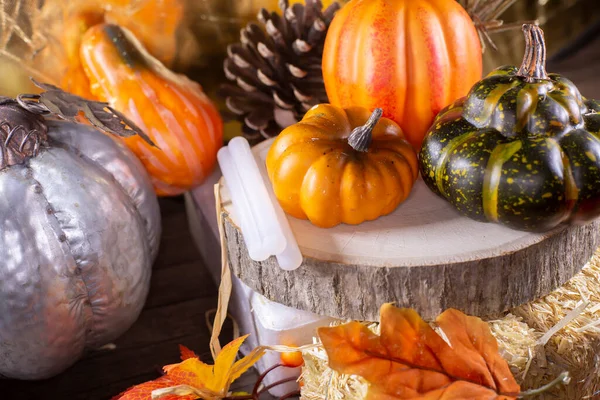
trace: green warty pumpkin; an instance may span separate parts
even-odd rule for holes
[[[562,224],[585,223],[600,215],[600,105],[598,101],[584,99],[575,85],[567,79],[557,74],[547,74],[545,70],[545,47],[542,29],[537,26],[528,24],[523,26],[526,42],[526,51],[521,67],[506,66],[498,68],[473,86],[469,94],[447,107],[439,113],[424,140],[420,154],[420,167],[423,179],[432,190],[450,202],[461,213],[475,220],[498,223],[517,230],[541,232],[550,230]]]

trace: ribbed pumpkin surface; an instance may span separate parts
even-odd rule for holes
[[[476,29],[466,11],[454,0],[354,0],[342,8],[335,17],[329,29],[323,55],[323,73],[327,94],[331,104],[342,107],[359,106],[371,109],[382,107],[385,116],[398,123],[411,144],[418,149],[425,134],[437,113],[453,101],[467,94],[472,85],[481,78],[482,68],[481,47]]]
[[[216,153],[222,144],[222,122],[218,111],[198,84],[181,75],[174,74],[146,52],[139,42],[127,31],[115,25],[101,24],[88,29],[82,41],[81,52],[82,63],[90,82],[92,94],[99,99],[109,102],[111,106],[122,112],[142,128],[158,147],[152,147],[136,136],[125,139],[126,144],[142,161],[152,178],[158,195],[178,195],[201,183],[213,168],[216,162]]]

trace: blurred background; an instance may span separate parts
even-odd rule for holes
[[[239,30],[255,18],[262,7],[278,11],[278,0],[93,0],[77,1],[49,0],[6,0],[1,2],[0,33],[0,95],[11,96],[24,92],[36,92],[27,77],[32,76],[60,85],[65,74],[69,74],[69,64],[77,45],[72,39],[81,36],[88,25],[101,14],[104,20],[123,24],[135,33],[154,55],[175,71],[184,73],[201,83],[208,95],[224,107],[216,94],[217,86],[225,80],[223,66],[227,45],[239,41]],[[543,26],[547,39],[549,58],[557,63],[584,42],[594,40],[600,33],[600,0],[515,0],[499,18],[506,24],[519,21],[536,20]],[[519,64],[523,54],[523,42],[521,30],[517,29],[492,34],[497,50],[487,47],[484,56],[484,74],[500,64]],[[479,0],[462,0],[463,5]],[[333,1],[323,0],[324,7]]]

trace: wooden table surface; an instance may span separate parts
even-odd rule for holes
[[[160,199],[163,222],[163,234],[159,256],[154,266],[150,292],[146,305],[139,319],[130,330],[115,342],[116,349],[92,352],[61,375],[45,381],[27,382],[0,380],[0,399],[13,400],[61,399],[68,400],[107,400],[134,384],[157,378],[163,365],[179,362],[178,345],[182,344],[197,352],[204,361],[212,363],[209,348],[210,334],[205,322],[205,314],[217,306],[217,287],[202,262],[189,231],[183,198]],[[600,35],[596,31],[584,47],[560,61],[554,61],[548,67],[548,71],[563,73],[577,84],[585,96],[600,98]],[[250,376],[240,381],[241,387],[250,384],[254,378]],[[229,330],[226,324],[222,341],[229,340],[226,334]]]

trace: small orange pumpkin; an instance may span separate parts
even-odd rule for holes
[[[267,155],[266,166],[276,196],[285,212],[297,218],[308,219],[316,226],[327,228],[343,223],[358,224],[390,213],[407,198],[418,175],[417,157],[415,151],[405,138],[401,129],[396,123],[382,116],[382,109],[377,109],[372,113],[367,109],[356,107],[344,109],[323,103],[310,109],[301,121],[285,129],[274,141]]]
[[[328,31],[324,48],[322,65],[324,81],[329,102],[340,107],[359,106],[369,108],[382,107],[385,115],[400,125],[410,143],[419,150],[422,140],[438,112],[458,98],[465,96],[473,85],[482,78],[482,53],[478,34],[475,25],[465,10],[456,0],[352,0],[338,12],[332,22]]]
[[[90,82],[91,91],[95,98],[106,101],[114,108],[122,112],[142,129],[158,147],[152,147],[138,137],[124,138],[125,143],[141,160],[152,178],[157,195],[178,195],[201,183],[216,165],[216,153],[222,145],[223,124],[217,109],[203,92],[199,84],[172,72],[150,55],[130,32],[116,25],[108,24],[99,24],[88,29],[81,42],[81,63]]]

